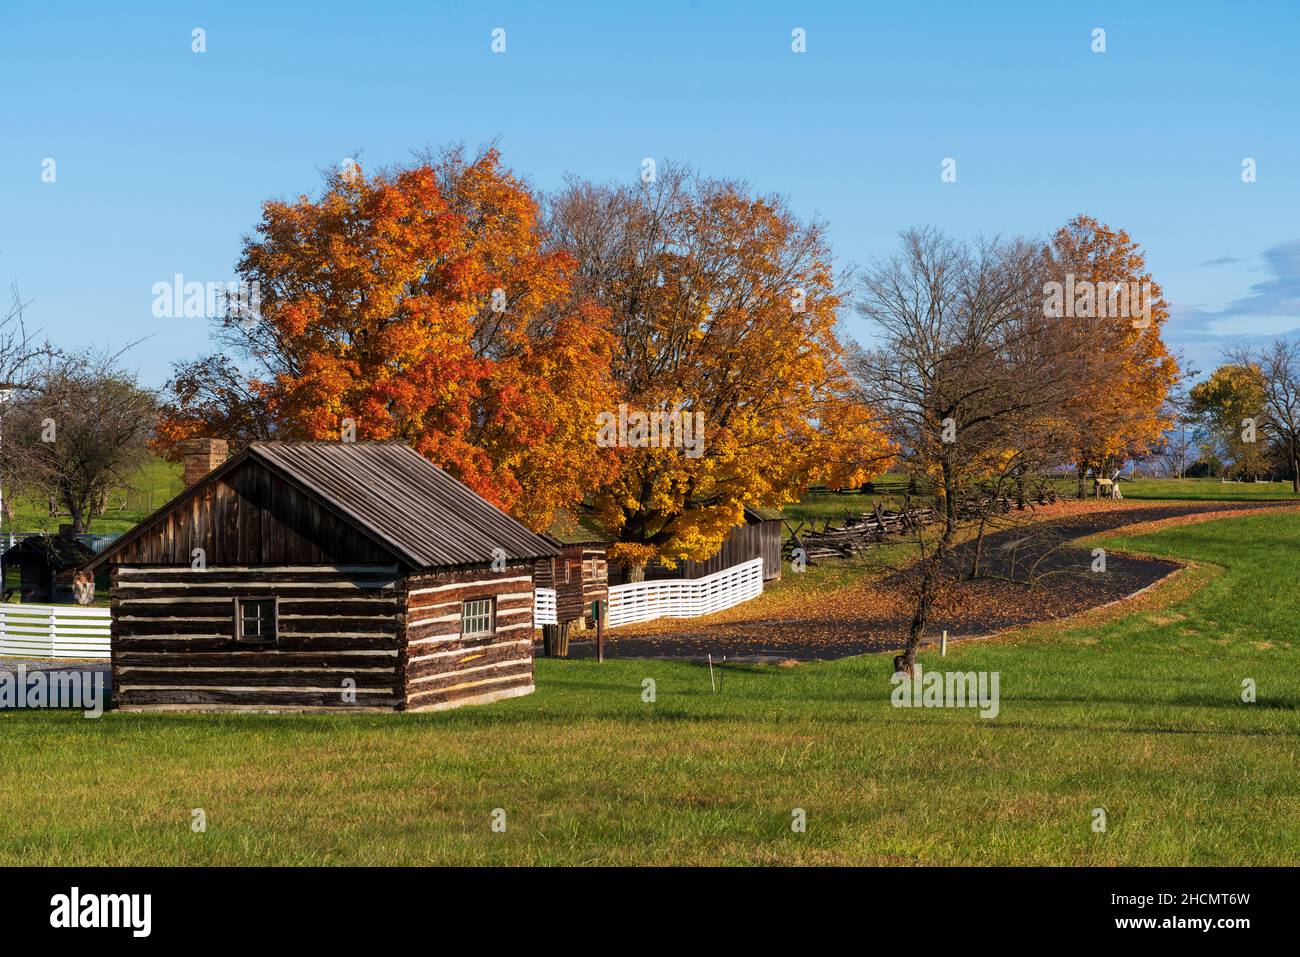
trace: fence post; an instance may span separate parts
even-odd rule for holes
[[[598,663],[604,663],[604,633],[605,601],[597,599],[592,603],[593,617],[595,621],[597,658]]]

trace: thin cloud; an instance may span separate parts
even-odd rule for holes
[[[1269,247],[1262,255],[1264,268],[1270,277],[1250,286],[1246,294],[1218,309],[1209,309],[1194,305],[1174,304],[1173,313],[1178,333],[1187,338],[1222,338],[1254,334],[1252,319],[1293,319],[1300,326],[1300,239]],[[1239,323],[1240,329],[1230,333],[1214,332],[1214,328],[1231,328]],[[1226,256],[1203,265],[1236,260]]]

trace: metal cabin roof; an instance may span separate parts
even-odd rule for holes
[[[496,549],[503,550],[508,561],[556,556],[560,551],[401,442],[254,442],[175,497],[101,552],[85,567],[88,571],[106,563],[117,552],[141,536],[158,518],[165,516],[207,484],[252,459],[303,488],[415,568],[489,564],[497,557]]]
[[[249,444],[247,452],[285,473],[404,554],[418,567],[490,563],[500,548],[511,561],[557,555],[555,547],[469,489],[409,447],[399,442],[257,442]]]

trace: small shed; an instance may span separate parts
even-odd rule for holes
[[[94,558],[94,551],[75,537],[70,524],[62,527],[57,535],[33,535],[25,538],[0,555],[5,577],[14,567],[20,570],[19,591],[23,602],[72,602],[76,600],[74,581],[76,571]]]
[[[437,710],[528,694],[533,690],[533,567],[559,550],[403,444],[383,442],[256,442],[200,478],[175,498],[106,549],[86,569],[111,568],[113,690],[116,704],[126,710]]]
[[[559,551],[559,555],[538,561],[536,568],[537,586],[555,589],[556,593],[556,616],[558,623],[577,622],[577,628],[593,627],[592,602],[608,599],[608,548],[614,541],[612,536],[603,531],[594,517],[580,510],[560,510],[545,536]]]

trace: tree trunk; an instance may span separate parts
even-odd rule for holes
[[[64,497],[64,505],[68,511],[74,534],[84,534],[87,530],[86,525],[88,524],[84,513],[74,496],[65,494]]]
[[[1084,483],[1086,468],[1081,465],[1077,467],[1077,483],[1076,498],[1080,500],[1086,498]]]
[[[978,576],[987,521],[986,517],[981,519],[978,532],[974,545],[974,554],[971,571],[969,576],[972,580]]]
[[[947,548],[942,543],[929,561],[923,566],[922,575],[917,604],[910,625],[907,639],[903,652],[893,659],[895,672],[913,673],[915,668],[917,652],[927,624]]]
[[[918,592],[918,600],[909,628],[908,637],[903,652],[893,659],[895,671],[912,673],[915,667],[917,652],[925,631],[938,589],[940,578],[954,539],[950,534],[945,533],[941,537],[933,554],[921,566],[922,577]]]
[[[950,542],[955,534],[957,521],[957,505],[955,484],[951,462],[945,457],[942,463],[945,526],[944,540]]]

